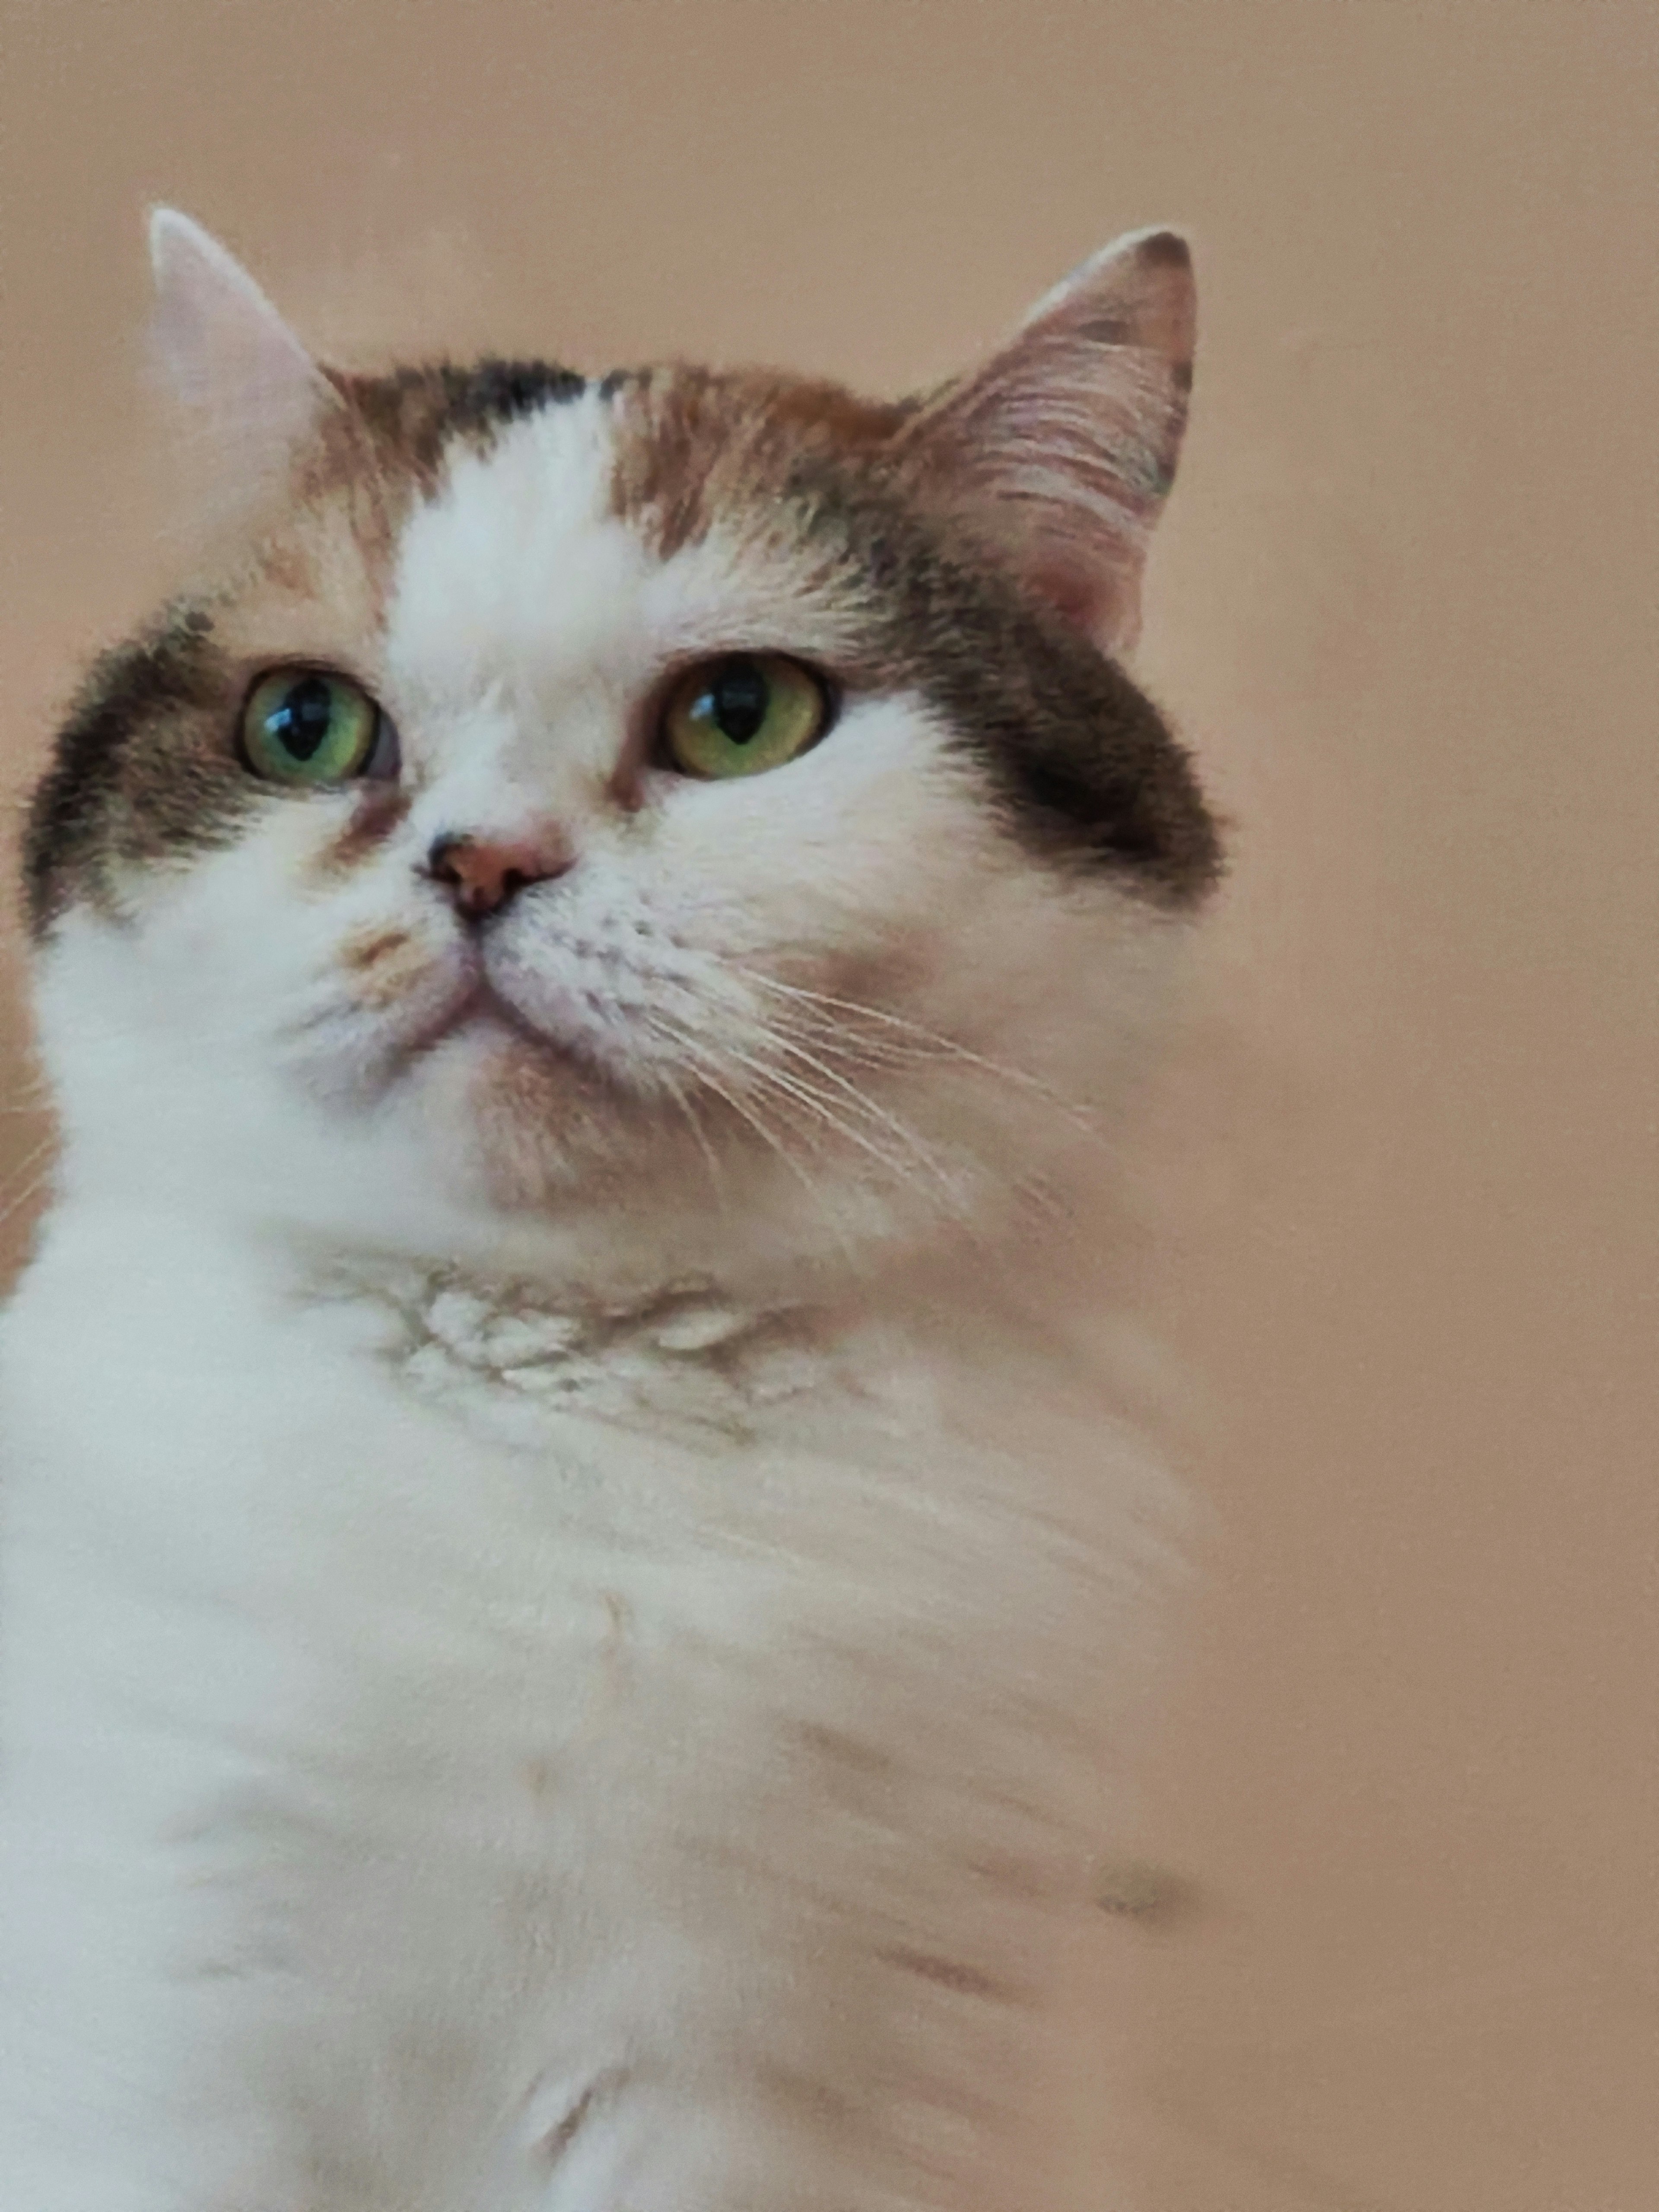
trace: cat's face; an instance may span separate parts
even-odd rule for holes
[[[1165,234],[1128,243],[1061,289],[989,368],[924,406],[885,409],[787,379],[665,369],[592,384],[536,365],[360,380],[319,374],[239,270],[178,217],[157,226],[163,322],[184,384],[213,407],[248,497],[226,573],[95,672],[35,804],[28,854],[46,1024],[73,1133],[129,1125],[190,1172],[236,1178],[267,1206],[349,1182],[377,1207],[445,1203],[550,1218],[586,1206],[721,1215],[737,1204],[835,1237],[978,1205],[988,1179],[1015,1183],[1120,1052],[1152,942],[1214,877],[1215,838],[1184,759],[1154,712],[1102,651],[1131,628],[1141,544],[1172,470],[1191,343],[1186,255]]]

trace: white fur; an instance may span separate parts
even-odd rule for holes
[[[377,854],[343,878],[314,871],[350,799],[275,797],[234,849],[126,884],[127,920],[68,915],[40,964],[41,1036],[65,1125],[57,1206],[0,1338],[5,1522],[0,1562],[1,2191],[11,2212],[1060,2212],[1049,1981],[1080,1926],[1110,1804],[1109,1721],[1135,1672],[1134,1603],[1157,1558],[1161,1481],[1108,1416],[1071,1301],[1107,1165],[1099,1114],[1131,1060],[1170,933],[1106,887],[1070,885],[1019,859],[920,702],[854,697],[831,739],[786,769],[722,786],[646,775],[632,811],[611,784],[662,670],[715,647],[832,653],[839,616],[812,584],[720,536],[661,563],[604,510],[605,419],[587,399],[520,423],[410,521],[374,684],[399,724],[414,810]],[[435,833],[511,829],[545,815],[574,840],[578,866],[520,902],[480,955],[416,864]],[[400,932],[397,990],[367,994],[342,945]],[[483,976],[514,1013],[467,1012]]]

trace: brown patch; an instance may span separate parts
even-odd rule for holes
[[[58,735],[51,766],[33,796],[25,837],[24,869],[31,925],[38,936],[76,898],[115,910],[118,866],[216,848],[229,842],[257,798],[257,787],[235,762],[230,744],[214,741],[240,695],[206,606],[182,602],[168,609],[141,635],[100,657],[89,672]]]
[[[428,971],[429,959],[403,932],[382,932],[353,952],[343,946],[338,963],[353,979],[354,995],[360,1006],[378,1011],[398,1003]]]
[[[349,973],[357,975],[366,972],[409,945],[408,932],[399,928],[356,933],[343,942],[338,956],[338,964]]]
[[[762,2058],[756,2066],[756,2081],[763,2094],[775,2104],[830,2132],[842,2132],[854,2122],[857,2110],[852,2098],[830,2084],[799,2070]]]
[[[799,1740],[811,1753],[831,1764],[865,1777],[886,1777],[892,1773],[896,1763],[890,1755],[843,1730],[817,1723],[800,1723],[795,1732]]]
[[[1062,1894],[1060,1885],[1052,1875],[1045,1875],[1030,1858],[1015,1853],[994,1852],[969,1856],[963,1862],[968,1872],[1003,1894],[1024,1900],[1049,1903]]]
[[[1164,1868],[1143,1861],[1122,1860],[1100,1869],[1093,1885],[1094,1899],[1100,1910],[1142,1927],[1163,1931],[1188,1923],[1203,1910],[1202,1896],[1192,1881]]]
[[[814,1764],[813,1786],[827,1802],[852,1811],[862,1818],[885,1819],[890,1817],[897,1763],[890,1755],[847,1730],[816,1723],[799,1723],[790,1732],[799,1747]]]
[[[906,404],[865,401],[839,386],[761,371],[720,373],[678,364],[641,373],[626,386],[616,411],[617,453],[612,480],[612,509],[637,529],[662,559],[705,536],[716,517],[741,516],[813,455],[878,454],[909,410]]]
[[[365,784],[349,820],[313,860],[307,872],[315,880],[326,884],[350,872],[381,847],[407,815],[410,802],[407,793],[389,781]]]
[[[267,545],[261,553],[260,569],[264,581],[279,592],[295,599],[314,599],[319,580],[311,549],[300,538],[292,538]]]
[[[457,438],[485,444],[504,423],[582,392],[581,376],[548,362],[486,360],[465,368],[445,362],[372,378],[325,371],[347,404],[326,415],[313,443],[295,455],[284,512],[249,511],[246,544],[228,549],[229,571],[170,606],[139,635],[95,662],[59,732],[52,761],[34,796],[27,838],[25,876],[31,923],[37,934],[79,898],[116,910],[119,869],[225,845],[258,805],[305,799],[252,778],[236,757],[236,717],[250,683],[268,666],[286,660],[343,666],[374,688],[369,661],[384,621],[398,533],[411,503],[434,488],[445,445]],[[324,874],[354,866],[397,818],[380,802],[362,808],[319,863]]]
[[[118,912],[122,870],[222,848],[263,805],[307,803],[314,794],[265,783],[248,772],[237,751],[239,715],[251,685],[268,667],[285,662],[343,667],[375,689],[370,665],[384,615],[398,520],[415,488],[382,469],[358,429],[336,423],[295,466],[294,507],[250,544],[221,580],[173,604],[135,638],[99,658],[89,672],[58,736],[52,763],[33,797],[26,844],[25,874],[31,922],[38,935],[77,900]],[[336,865],[344,866],[384,831],[389,818],[372,804],[332,848]]]

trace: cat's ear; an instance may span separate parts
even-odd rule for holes
[[[151,331],[155,362],[201,478],[198,488],[222,512],[286,483],[296,454],[343,405],[340,395],[258,287],[227,250],[191,219],[170,208],[154,209],[148,234],[155,291]]]
[[[1006,345],[975,372],[944,388],[905,426],[900,449],[931,484],[1000,538],[1015,556],[1032,588],[1112,653],[1127,650],[1139,629],[1139,581],[1148,539],[1174,476],[1192,378],[1196,305],[1189,251],[1180,235],[1163,228],[1128,234],[1106,247],[1042,299]]]

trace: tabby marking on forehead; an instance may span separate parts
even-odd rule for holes
[[[706,536],[717,520],[741,517],[744,509],[778,498],[815,453],[878,453],[910,411],[909,403],[869,402],[834,384],[757,371],[720,373],[682,364],[644,371],[617,386],[617,446],[612,489],[614,508],[664,560]]]
[[[380,376],[338,375],[336,381],[377,443],[403,463],[428,490],[435,482],[445,447],[457,438],[485,450],[501,428],[544,407],[576,398],[587,388],[587,380],[579,373],[544,361],[509,361],[490,356],[465,368],[451,362],[405,366]]]

